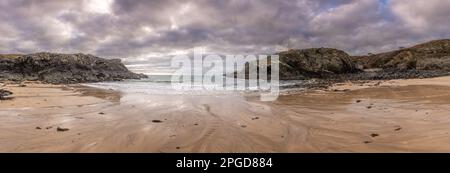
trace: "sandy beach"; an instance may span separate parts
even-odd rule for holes
[[[34,83],[26,83],[25,87],[10,83],[2,87],[13,92],[13,99],[0,101],[0,152],[170,152],[352,152],[450,152],[450,77],[442,77],[427,79],[396,80],[378,82],[354,83],[340,83],[328,89],[284,94],[275,102],[262,102],[255,98],[243,95],[219,95],[215,96],[187,95],[149,95],[122,93],[118,91],[93,88],[80,85],[54,85]]]

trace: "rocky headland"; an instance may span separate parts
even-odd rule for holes
[[[134,79],[145,78],[146,76],[142,74],[137,74],[130,71],[121,63],[120,59],[106,59],[97,57],[92,55],[82,54],[69,54],[47,53],[34,53],[36,54],[18,55],[0,55],[0,81],[37,81],[54,84],[66,84],[91,82],[112,81],[117,81],[125,79]]]
[[[378,80],[383,79],[400,79],[423,78],[435,77],[448,75],[450,71],[450,39],[444,39],[442,40],[436,40],[417,45],[415,46],[378,54],[371,54],[364,56],[356,56],[352,57],[353,62],[362,69],[365,70],[365,73],[351,76],[352,79]]]
[[[328,86],[333,83],[339,82],[350,81],[381,80],[402,79],[426,78],[450,75],[450,39],[432,41],[415,46],[384,53],[375,54],[371,54],[364,56],[352,56],[341,50],[329,48],[294,49],[277,53],[279,57],[280,80],[305,80],[314,79],[314,84],[308,83],[304,87],[319,87]],[[267,70],[270,71],[270,65]]]

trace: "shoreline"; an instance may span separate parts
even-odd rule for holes
[[[272,102],[261,102],[245,96],[240,96],[148,95],[137,93],[122,93],[117,91],[94,88],[81,85],[54,85],[34,83],[25,83],[26,87],[21,87],[17,84],[7,84],[5,88],[14,92],[14,99],[0,102],[0,152],[189,152],[380,152],[427,152],[450,151],[447,141],[450,137],[450,118],[449,114],[450,94],[450,76],[425,79],[415,79],[345,83],[336,84],[327,89],[309,90],[280,96],[279,100]]]

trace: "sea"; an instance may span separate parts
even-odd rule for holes
[[[137,93],[157,95],[179,94],[188,95],[220,95],[227,94],[225,95],[236,94],[256,94],[270,91],[267,89],[262,89],[259,87],[249,87],[248,82],[250,80],[229,78],[224,76],[222,80],[227,81],[235,81],[233,82],[224,82],[225,84],[206,83],[206,82],[198,84],[179,82],[172,82],[173,75],[148,75],[148,78],[140,79],[135,79],[119,81],[93,83],[83,84],[87,86],[112,90],[116,90],[127,93]],[[296,87],[311,81],[297,80],[293,80],[285,81],[281,80],[277,86],[280,92],[294,90],[302,90],[302,87]],[[241,88],[237,87],[239,82],[247,82],[246,88]],[[257,82],[251,80],[249,82]]]

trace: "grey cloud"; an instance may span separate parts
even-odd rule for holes
[[[227,1],[217,0],[192,0],[188,1],[166,0],[112,0],[110,4],[90,6],[90,4],[108,1],[104,0],[63,1],[55,0],[0,0],[0,19],[3,23],[0,27],[0,53],[26,53],[39,51],[82,52],[108,57],[133,58],[146,56],[160,59],[174,52],[188,50],[194,47],[206,47],[209,51],[223,54],[232,53],[270,53],[290,48],[325,47],[336,47],[354,54],[383,51],[429,39],[449,37],[449,24],[450,11],[446,10],[450,7],[450,2],[445,0],[429,0],[425,6],[421,0],[390,0],[382,7],[379,0],[265,0],[231,0]]]

